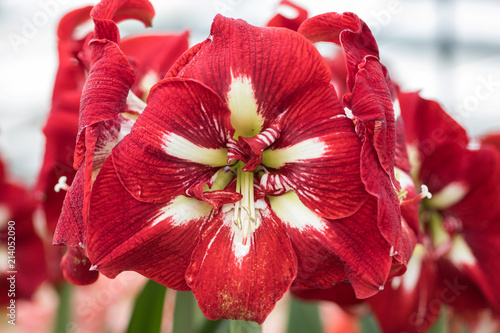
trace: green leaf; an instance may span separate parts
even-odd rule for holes
[[[163,313],[163,309],[166,287],[151,280],[150,279],[144,288],[136,299],[134,308],[127,332],[127,333],[160,332]]]
[[[287,333],[301,333],[305,332],[312,333],[322,333],[323,331],[322,324],[319,315],[318,307],[317,303],[313,302],[302,302],[292,297],[291,301],[290,310]]]
[[[375,318],[372,314],[368,314],[361,319],[359,323],[360,323],[361,329],[363,333],[378,333],[382,332]]]

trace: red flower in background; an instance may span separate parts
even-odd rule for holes
[[[74,246],[84,244],[95,269],[112,278],[124,270],[133,270],[179,291],[192,289],[206,317],[254,320],[261,323],[290,286],[325,288],[336,282],[349,281],[360,298],[375,294],[385,282],[393,265],[405,265],[413,245],[400,220],[398,193],[401,189],[394,172],[395,132],[390,87],[384,67],[380,65],[373,38],[362,21],[352,14],[328,14],[328,20],[334,27],[321,25],[323,18],[312,18],[301,31],[314,41],[324,32],[338,37],[345,29],[354,27],[366,40],[348,35],[342,45],[355,53],[349,64],[352,94],[343,98],[353,111],[357,127],[345,114],[330,83],[331,72],[323,58],[303,36],[291,30],[253,27],[242,21],[216,16],[210,37],[184,54],[149,94],[144,112],[131,99],[135,72],[120,47],[116,24],[108,18],[136,17],[148,23],[153,13],[148,2],[131,2],[103,1],[92,10],[95,30],[89,45],[90,68],[83,92],[75,164],[79,171],[68,193],[54,242]]]
[[[498,330],[499,300],[496,275],[491,273],[498,270],[500,199],[500,151],[497,145],[499,135],[489,135],[478,143],[471,144],[464,129],[446,113],[436,102],[423,99],[416,93],[399,93],[403,131],[397,130],[404,134],[411,162],[411,172],[417,184],[426,184],[433,196],[420,202],[420,243],[415,249],[406,273],[387,282],[384,290],[367,300],[381,327],[384,332],[424,332],[439,318],[443,305],[447,305],[454,322],[458,321],[482,332]],[[325,291],[296,290],[296,295],[303,298],[332,300],[349,308],[361,302],[355,298],[351,287],[335,288]],[[403,218],[407,209],[412,206],[402,206]]]
[[[90,19],[91,6],[69,12],[61,21],[58,28],[59,67],[54,87],[51,109],[44,131],[46,138],[46,147],[44,160],[35,191],[44,211],[50,238],[54,234],[61,211],[65,194],[61,189],[67,190],[66,182],[71,184],[76,173],[73,167],[73,158],[78,130],[80,101],[84,84],[87,78],[90,54],[87,44],[93,33],[81,39],[75,39],[74,35],[75,29]],[[133,36],[125,38],[121,43],[122,48],[133,67],[136,78],[131,87],[132,91],[139,96],[147,95],[150,87],[160,78],[164,76],[172,64],[188,47],[188,33],[181,34],[158,34],[146,36]],[[93,282],[98,276],[97,272],[88,272],[90,262],[81,248],[68,250],[60,264],[65,278],[76,284],[85,284]],[[77,229],[66,231],[57,230],[55,242],[59,244],[60,232],[69,232],[72,238],[66,237],[61,241],[76,248],[84,243]],[[105,158],[111,149],[107,145],[115,133],[107,133],[107,138],[98,142],[98,151],[103,153]],[[143,108],[143,102],[131,95],[130,99],[135,108]],[[83,192],[70,203],[77,206],[82,205]],[[108,18],[113,8],[104,8],[101,12],[102,19]],[[116,15],[117,19],[128,19],[127,9]],[[71,217],[78,223],[83,224],[82,214]],[[76,181],[81,183],[83,172]],[[56,269],[50,269],[51,274],[55,275]],[[125,1],[123,7],[129,6]],[[151,44],[148,48],[143,46]],[[102,23],[104,27],[108,23]]]
[[[35,208],[35,201],[28,191],[20,185],[8,181],[3,162],[0,158],[0,251],[2,262],[0,273],[0,284],[2,291],[0,298],[0,304],[10,304],[10,299],[30,298],[37,288],[47,277],[46,263],[43,244],[41,240],[35,232],[33,222],[33,215]],[[15,276],[13,289],[9,278],[13,275]]]

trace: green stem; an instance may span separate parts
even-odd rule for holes
[[[71,309],[73,308],[71,305],[71,297],[73,288],[71,284],[66,282],[58,289],[59,297],[59,303],[54,331],[55,333],[59,333],[66,332],[70,324],[71,318]]]
[[[191,292],[177,292],[176,297],[174,315],[173,329],[172,333],[190,333],[195,332],[195,315],[194,311],[196,304],[196,300]]]
[[[262,332],[262,327],[256,323],[254,322],[245,321],[241,320],[231,320],[229,326],[229,333],[257,333]]]

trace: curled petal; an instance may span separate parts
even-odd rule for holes
[[[348,12],[343,14],[333,13],[326,13],[312,17],[303,22],[297,31],[313,42],[317,42],[321,41],[332,42],[343,47],[348,76],[347,77],[347,84],[350,91],[352,91],[356,80],[357,67],[363,60],[367,56],[372,56],[378,59],[379,55],[378,47],[375,40],[368,27],[357,15]]]
[[[93,9],[91,13],[95,26],[94,37],[98,39],[107,39],[114,42],[119,42],[119,33],[115,22],[118,22],[127,19],[137,19],[143,22],[147,26],[151,26],[151,22],[155,12],[150,2],[146,0],[106,0],[98,3]]]

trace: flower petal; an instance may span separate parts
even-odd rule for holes
[[[147,107],[136,123],[130,134],[113,150],[113,161],[120,179],[131,194],[139,200],[157,203],[166,202],[181,194],[193,195],[186,192],[196,185],[210,183],[215,173],[223,166],[227,165],[227,152],[226,144],[233,134],[229,121],[229,111],[217,95],[201,84],[194,81],[179,79],[166,79],[154,87],[150,94]]]
[[[298,254],[305,254],[304,249],[306,242],[310,246],[321,240],[326,240],[317,251],[324,256],[331,256],[331,267],[335,272],[329,272],[331,278],[343,277],[335,266],[338,262],[337,258],[343,262],[345,273],[347,280],[351,282],[358,298],[366,298],[378,292],[380,287],[384,285],[391,267],[390,245],[386,242],[380,233],[376,221],[376,214],[377,208],[375,200],[370,199],[352,216],[338,220],[325,220],[315,214],[298,201],[297,197],[292,191],[284,195],[269,198],[270,206],[273,211],[286,227],[294,246],[298,246]],[[325,268],[325,263],[319,263],[317,268]],[[335,282],[343,282],[343,280],[330,281],[330,286]],[[313,239],[306,241],[304,234]],[[317,277],[313,280],[320,282],[322,278]],[[298,231],[302,235],[302,239],[298,238]],[[297,245],[293,240],[298,240]],[[309,272],[312,268],[306,268]],[[327,280],[321,282],[327,284]],[[298,276],[303,273],[299,271]],[[300,258],[299,262],[305,259]]]
[[[98,3],[93,9],[91,13],[95,26],[94,37],[98,39],[107,39],[117,43],[119,39],[119,33],[115,22],[118,22],[127,19],[137,19],[143,22],[147,26],[151,26],[151,22],[155,12],[150,2],[146,0],[105,0]]]
[[[84,179],[84,168],[82,167],[77,172],[64,200],[62,208],[54,234],[53,241],[53,245],[62,245],[76,247],[81,246],[85,244],[86,234],[85,224],[83,214],[83,208],[85,204],[84,197],[85,182]]]
[[[268,27],[282,27],[287,28],[291,30],[297,31],[302,22],[307,19],[309,13],[305,9],[291,2],[286,0],[281,0],[279,6],[282,7],[290,8],[295,11],[296,11],[297,15],[296,17],[292,18],[287,17],[279,13],[274,16],[267,24]]]
[[[254,321],[261,324],[272,310],[275,304],[289,288],[297,272],[295,255],[285,232],[274,220],[263,216],[261,224],[255,231],[250,239],[249,248],[243,256],[238,252],[232,219],[232,214],[219,213],[206,227],[193,253],[190,265],[186,273],[186,280],[198,301],[200,308],[207,318],[212,319],[222,318]]]
[[[415,250],[408,264],[408,269],[403,276],[394,277],[392,280],[388,281],[384,289],[379,293],[368,300],[374,313],[376,316],[380,325],[384,332],[425,332],[438,317],[440,312],[441,298],[450,296],[449,292],[440,294],[437,284],[437,268],[431,253],[428,252],[422,245],[418,245]]]
[[[454,143],[461,147],[465,148],[468,143],[467,135],[464,129],[443,110],[439,104],[434,101],[422,99],[416,91],[415,93],[402,93],[398,94],[399,101],[401,109],[401,115],[403,119],[405,127],[406,141],[408,146],[410,161],[415,170],[413,174],[418,174],[421,163],[441,146],[450,143]]]
[[[280,182],[287,185],[286,190],[293,189],[305,205],[322,217],[333,219],[342,218],[353,214],[365,202],[367,195],[360,177],[360,140],[355,132],[352,121],[346,117],[338,101],[332,88],[328,83],[305,88],[300,94],[296,94],[289,103],[289,108],[283,115],[281,121],[280,135],[269,149],[263,152],[262,157],[263,166],[272,168],[269,174],[261,179],[261,186],[264,190],[275,183]]]
[[[181,34],[163,34],[127,37],[122,40],[120,46],[121,50],[126,54],[137,76],[137,80],[131,90],[145,101],[151,87],[159,81],[164,78],[169,69],[175,62],[188,48],[188,43],[189,31]]]
[[[312,42],[327,41],[342,46],[346,62],[347,72],[347,84],[350,91],[352,91],[356,80],[357,67],[363,60],[367,56],[372,56],[378,59],[379,55],[378,47],[375,40],[368,27],[357,15],[348,12],[343,14],[333,13],[326,13],[312,17],[303,22],[299,28],[298,32],[303,35]]]
[[[166,286],[178,290],[189,290],[184,279],[184,273],[191,257],[191,253],[196,245],[200,228],[210,219],[212,212],[212,206],[196,199],[179,196],[167,203],[162,205],[141,202],[135,199],[123,187],[116,174],[111,161],[107,159],[96,180],[92,194],[88,226],[87,249],[90,259],[97,270],[108,277],[113,278],[122,271],[133,270]]]
[[[232,114],[240,112],[236,107],[241,105],[256,113],[253,120],[255,124],[267,128],[284,110],[283,104],[287,102],[288,97],[296,92],[301,91],[303,87],[322,82],[330,82],[330,70],[319,53],[309,42],[293,31],[287,29],[254,27],[241,20],[229,19],[217,14],[214,21],[209,39],[195,48],[196,56],[180,59],[182,66],[177,66],[174,72],[177,76],[192,78],[202,82],[213,89],[228,104]],[[233,97],[248,96],[248,103],[233,102]],[[242,135],[251,136],[259,133],[254,131],[253,135]],[[236,91],[242,91],[236,95]]]
[[[303,204],[295,193],[291,191],[283,195],[268,197],[270,208],[270,217],[283,225],[290,239],[297,258],[298,269],[297,276],[293,283],[293,288],[327,288],[338,282],[346,281],[348,278],[344,270],[344,264],[337,255],[334,242],[338,241],[329,227],[327,222],[314,213]]]

